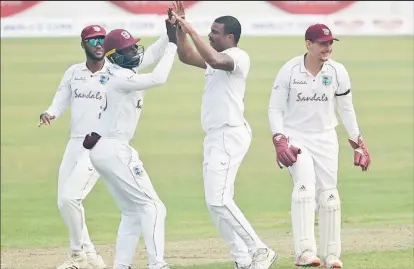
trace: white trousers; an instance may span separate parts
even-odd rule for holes
[[[87,252],[94,252],[95,248],[90,239],[85,221],[85,211],[82,202],[93,188],[97,181],[99,175],[95,170],[90,161],[88,151],[82,147],[83,138],[71,138],[68,143],[60,166],[58,180],[58,206],[61,216],[69,230],[70,244],[71,250],[78,251],[83,249]]]
[[[250,264],[252,255],[258,248],[266,247],[236,204],[234,200],[234,186],[238,170],[251,144],[251,129],[246,125],[239,127],[227,127],[212,131],[207,134],[204,141],[204,152],[203,173],[206,203],[213,220],[220,231],[221,235],[227,242],[230,248],[230,252],[234,260],[241,266],[245,266]]]
[[[328,255],[334,255],[339,257],[341,252],[340,229],[341,218],[340,211],[340,199],[337,187],[338,159],[339,152],[338,139],[335,129],[317,133],[304,133],[287,128],[284,133],[288,138],[290,144],[301,149],[302,153],[298,155],[297,161],[289,170],[293,180],[293,185],[291,211],[294,246],[295,257],[297,258],[305,251],[310,251],[316,254],[317,252],[314,233],[315,209],[319,214],[320,245],[320,255],[324,258]]]
[[[137,151],[132,148],[128,143],[113,139],[101,138],[92,150],[90,150],[90,156],[92,163],[96,169],[101,175],[122,214],[122,218],[118,231],[114,267],[126,268],[131,265],[141,233],[143,234],[149,261],[149,269],[160,268],[166,264],[164,260],[166,208],[158,196],[144,167],[142,162],[139,158]]]

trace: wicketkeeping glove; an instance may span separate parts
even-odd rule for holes
[[[289,167],[293,165],[297,160],[297,155],[301,153],[301,150],[293,146],[289,146],[287,138],[282,134],[277,134],[273,135],[272,139],[275,147],[277,156],[276,155],[277,163],[282,170],[282,165],[286,167]]]
[[[354,150],[354,165],[362,168],[362,171],[367,171],[371,163],[371,158],[367,148],[364,142],[363,141],[361,136],[359,136],[357,141],[356,141],[349,139],[348,140],[351,146]]]

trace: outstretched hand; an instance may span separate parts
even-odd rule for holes
[[[169,40],[169,42],[171,42],[175,44],[177,44],[177,34],[176,36],[177,25],[172,13],[172,8],[168,9],[168,19],[165,20],[167,33]]]
[[[56,117],[45,112],[40,114],[40,120],[38,124],[38,127],[42,127],[40,126],[44,125],[50,126],[51,123]]]
[[[191,24],[184,19],[178,14],[176,12],[172,11],[172,13],[175,19],[178,23],[181,28],[181,30],[185,33],[191,34],[190,33],[195,31]]]
[[[173,4],[174,11],[176,15],[179,15],[177,16],[183,19],[185,19],[185,11],[183,1],[175,1]]]

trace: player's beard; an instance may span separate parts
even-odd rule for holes
[[[104,55],[100,57],[98,57],[95,55],[89,50],[85,48],[85,53],[87,57],[88,58],[95,61],[99,61],[103,60],[105,56]]]

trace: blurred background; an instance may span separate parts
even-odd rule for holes
[[[253,142],[237,177],[235,199],[263,240],[281,254],[278,269],[292,268],[290,215],[291,179],[286,171],[276,167],[267,111],[273,81],[280,67],[288,60],[305,52],[304,31],[313,23],[326,23],[340,40],[334,44],[332,57],[346,66],[351,78],[354,102],[360,127],[373,159],[371,170],[364,173],[353,166],[353,153],[348,144],[343,125],[337,127],[340,143],[339,189],[342,202],[343,243],[344,259],[347,268],[360,269],[386,268],[390,269],[413,268],[413,96],[414,90],[413,1],[185,1],[187,17],[201,34],[207,35],[215,17],[231,14],[240,20],[242,27],[240,47],[250,53],[251,67],[247,83],[245,115],[253,130]],[[146,48],[165,32],[164,15],[171,1],[1,1],[1,266],[8,269],[34,269],[53,268],[63,261],[68,247],[67,230],[60,217],[56,203],[57,174],[69,133],[69,110],[49,127],[37,128],[39,114],[49,107],[64,72],[71,65],[86,60],[80,45],[80,34],[83,27],[97,23],[109,30],[123,27],[141,39]],[[212,222],[205,207],[202,178],[202,150],[203,136],[200,123],[201,96],[204,86],[204,70],[184,65],[177,59],[166,85],[147,92],[139,125],[132,144],[138,150],[158,193],[168,208],[166,257],[173,265],[208,264],[203,267],[183,267],[210,269],[234,268],[229,259],[228,251]],[[107,263],[111,264],[120,215],[103,182],[99,181],[85,201],[86,217],[91,236]],[[142,240],[135,261],[141,265],[147,262]],[[219,260],[226,263],[211,265]]]
[[[279,36],[290,35],[301,35],[308,25],[317,22],[324,22],[328,24],[333,32],[339,35],[411,35],[413,31],[413,1],[240,1],[236,2],[228,1],[184,1],[187,8],[188,17],[202,34],[207,34],[211,23],[214,18],[226,14],[231,14],[239,19],[243,27],[243,34],[256,36],[261,35]],[[140,36],[155,36],[163,32],[164,27],[163,22],[158,16],[165,14],[167,8],[171,5],[171,1],[44,1],[1,1],[2,37],[57,37],[78,36],[82,28],[92,23],[99,24],[109,29],[124,28]]]

